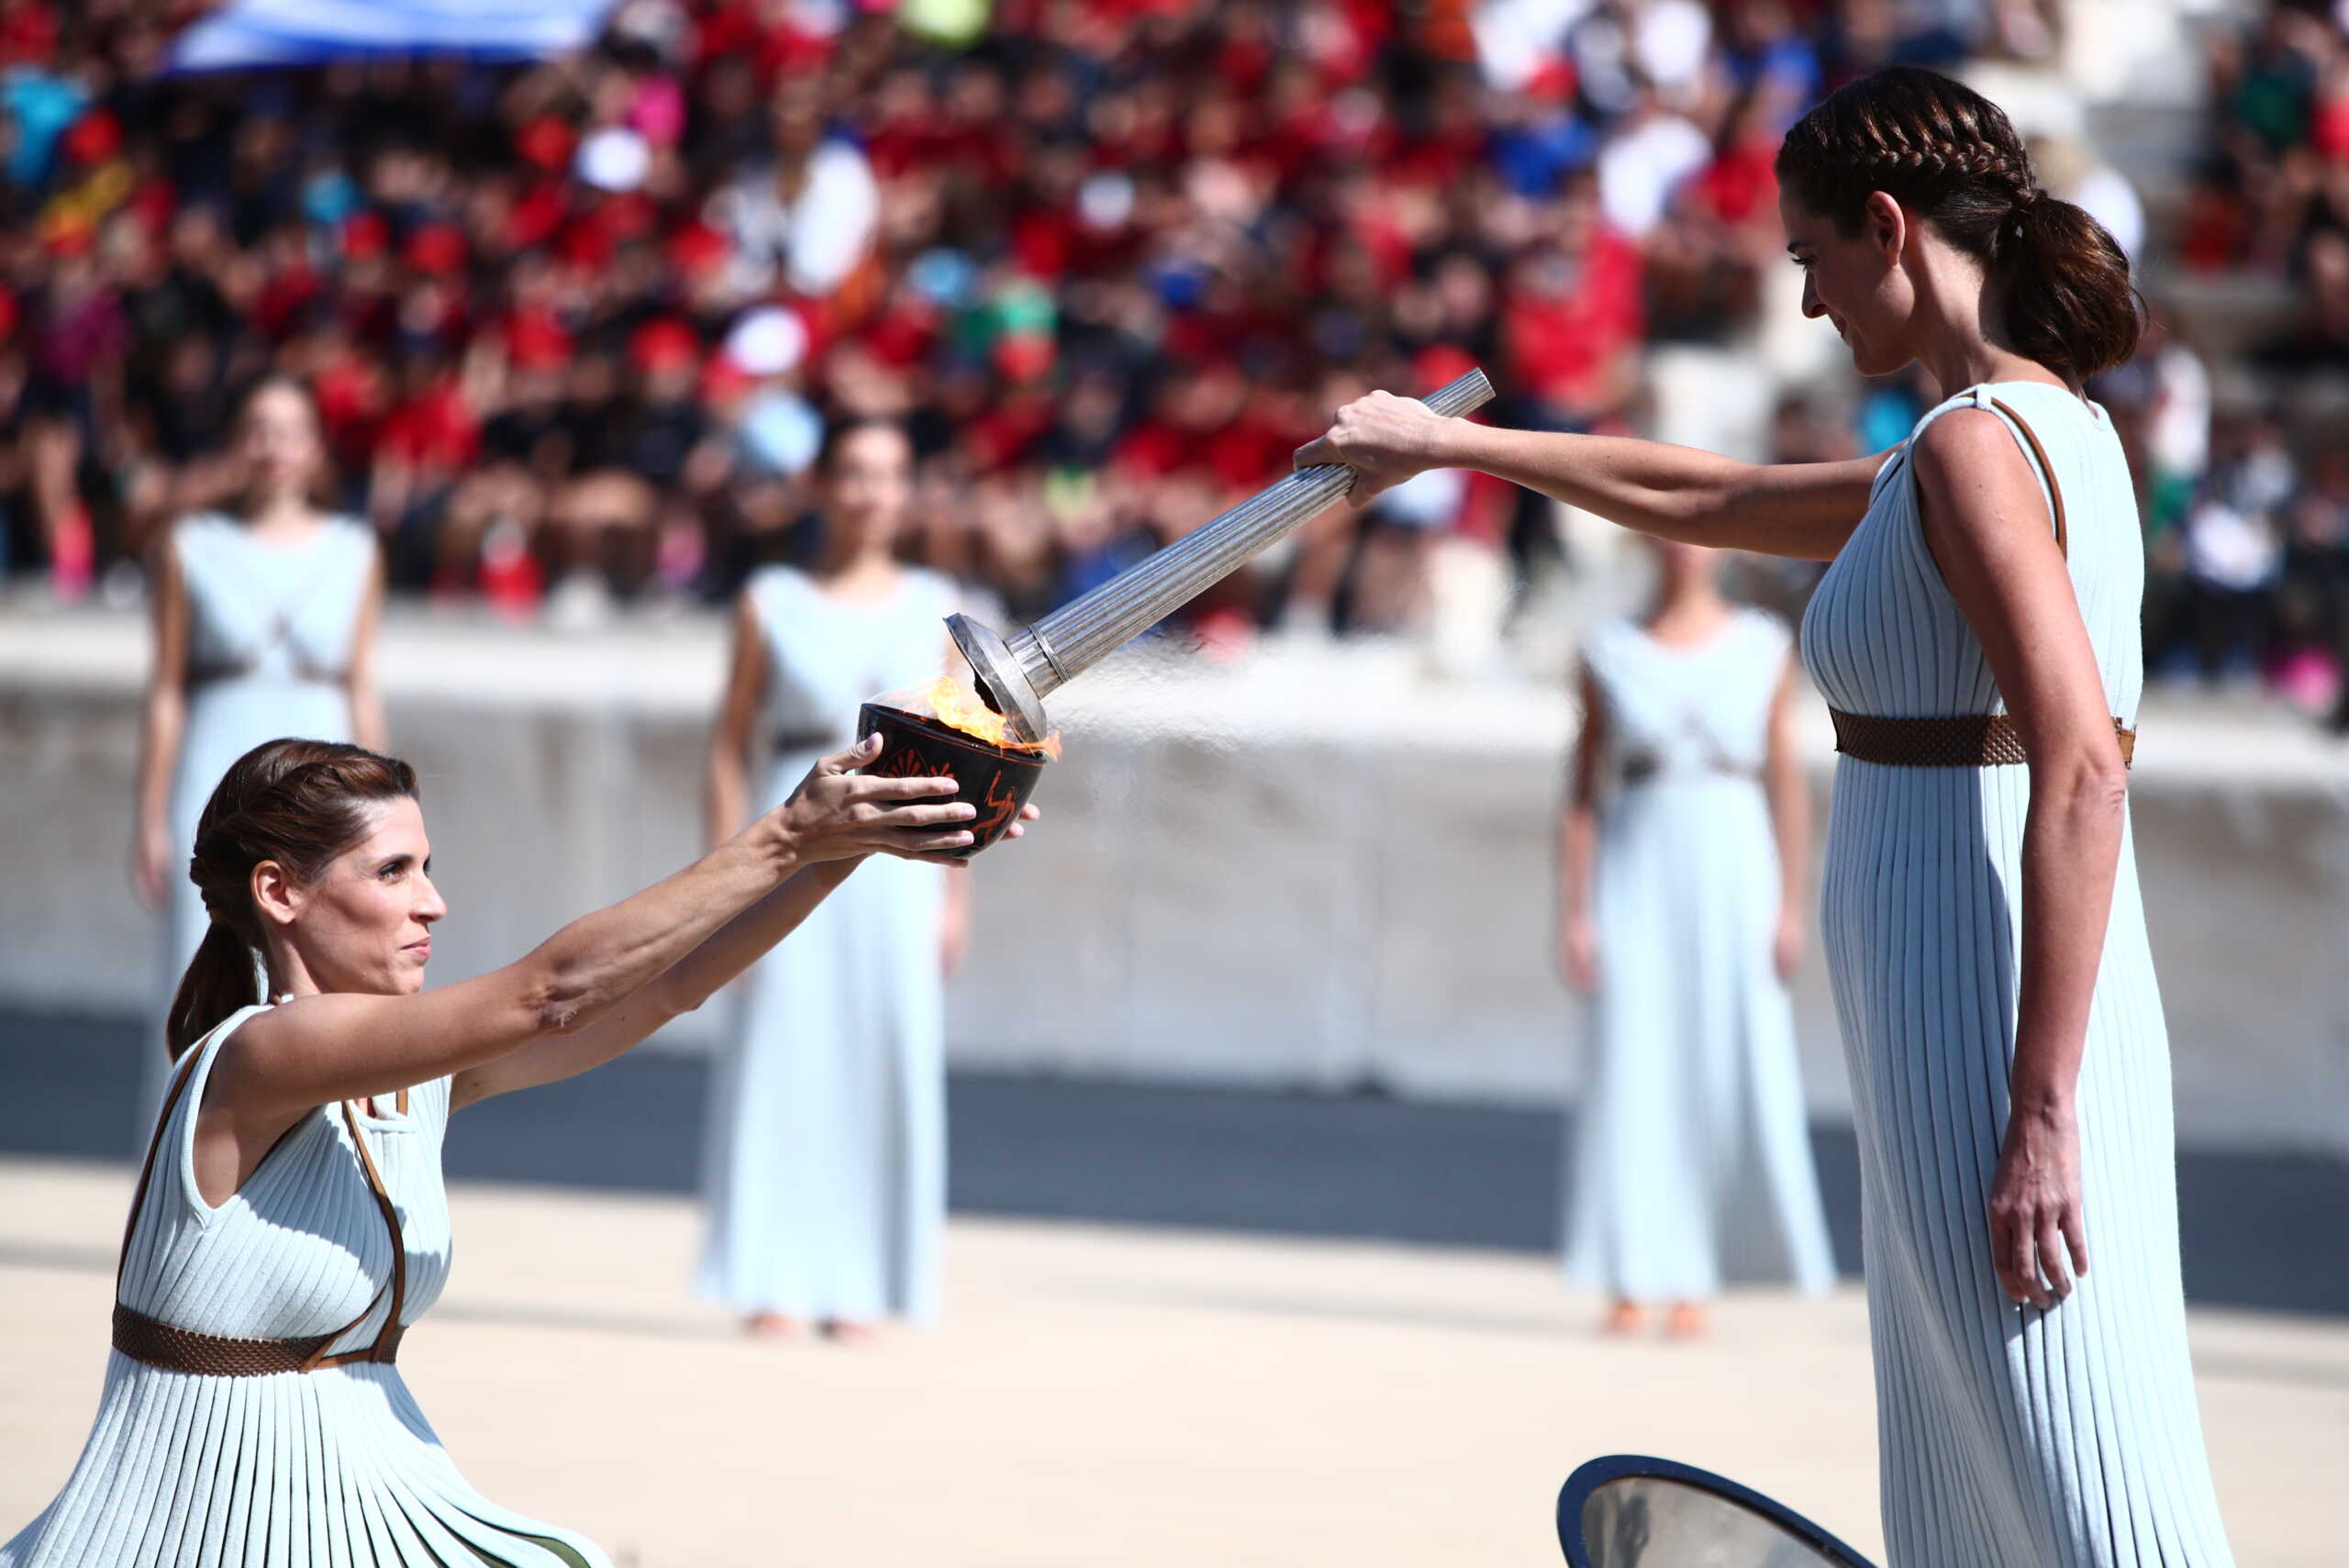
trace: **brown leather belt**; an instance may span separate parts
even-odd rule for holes
[[[206,1376],[239,1377],[306,1372],[363,1360],[393,1364],[404,1329],[395,1327],[373,1345],[330,1357],[323,1352],[345,1330],[299,1339],[267,1340],[217,1336],[174,1327],[117,1304],[113,1312],[112,1339],[113,1348],[132,1360],[165,1370]]]
[[[1831,708],[1838,751],[1854,759],[1885,765],[1912,767],[1980,767],[2021,764],[2029,762],[2020,733],[2009,714],[1968,715],[1915,717],[1858,715]],[[2117,717],[2112,721],[2125,766],[2132,763],[2136,732]]]

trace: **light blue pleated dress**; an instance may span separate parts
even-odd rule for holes
[[[293,737],[347,742],[353,739],[353,720],[346,684],[359,621],[377,556],[371,530],[348,517],[329,517],[302,544],[285,549],[257,542],[244,524],[220,513],[201,513],[178,521],[170,537],[188,606],[187,708],[181,751],[172,787],[170,816],[175,855],[171,873],[161,995],[166,1006],[209,923],[199,891],[185,873],[201,813],[222,775],[245,751],[270,740]],[[159,1046],[146,1054],[140,1137],[144,1137],[167,1083],[167,1062]]]
[[[1884,1524],[1893,1568],[2213,1568],[2232,1562],[2209,1473],[2188,1356],[2179,1266],[2169,1060],[2131,838],[2124,839],[2077,1090],[2089,1273],[2070,1297],[2045,1312],[2006,1299],[1989,1260],[1986,1204],[2008,1114],[2018,991],[2022,842],[2031,781],[2026,766],[1896,767],[1843,757],[1837,769],[1823,895],[1827,952],[1847,1051],[1862,1164],[1865,1251],[1878,1401]],[[2003,707],[1990,667],[1925,546],[1906,450],[1883,465],[1867,516],[1821,582],[1803,623],[1805,662],[1832,706],[1854,714],[1908,717],[1995,713]],[[1964,392],[1927,413],[1917,431],[1951,410],[2007,402],[2042,442],[2066,506],[2070,574],[2114,716],[2133,726],[2141,691],[2142,543],[2122,445],[2104,412],[2057,387],[2019,382]]]
[[[163,1368],[110,1350],[93,1428],[70,1477],[50,1506],[0,1549],[0,1568],[609,1568],[591,1540],[493,1504],[466,1483],[392,1362],[367,1360],[262,1375],[213,1375]],[[196,1114],[220,1049],[258,1006],[235,1013],[181,1059],[188,1078],[160,1130],[150,1173],[129,1228],[117,1295],[121,1305],[174,1329],[238,1339],[283,1340],[325,1336],[334,1355],[378,1345],[391,1316],[413,1325],[438,1301],[450,1270],[451,1231],[440,1163],[451,1081],[439,1079],[373,1105],[315,1108],[272,1148],[242,1188],[217,1207],[206,1203],[193,1172]],[[397,1219],[405,1270],[394,1270],[394,1236],[362,1164],[362,1144]]]
[[[1589,1057],[1566,1185],[1564,1261],[1572,1276],[1620,1300],[1701,1301],[1728,1284],[1788,1284],[1815,1292],[1832,1283],[1833,1263],[1811,1156],[1789,999],[1773,962],[1782,884],[1776,840],[1762,781],[1773,701],[1790,658],[1787,631],[1761,611],[1741,610],[1707,644],[1684,650],[1660,644],[1630,620],[1602,627],[1584,651],[1603,706],[1608,743],[1592,894],[1600,980],[1588,1006]]]
[[[707,1225],[698,1290],[742,1314],[770,1312],[807,1319],[929,1318],[935,1313],[946,1179],[941,935],[945,871],[878,855],[867,861],[750,973],[736,1038],[714,1073],[705,1167]],[[926,688],[941,673],[954,590],[943,577],[910,570],[891,599],[865,606],[839,603],[797,571],[770,566],[745,586],[768,652],[765,720],[777,750],[758,808],[782,804],[818,758],[853,740],[859,704],[878,695]]]

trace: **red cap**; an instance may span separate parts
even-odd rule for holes
[[[707,405],[721,404],[748,390],[754,383],[754,378],[726,355],[718,354],[711,357],[703,366],[700,384],[700,398]]]
[[[562,226],[556,242],[556,252],[564,261],[582,267],[599,268],[608,263],[615,249],[612,235],[603,225],[584,218],[574,218]]]
[[[638,368],[646,373],[694,365],[700,359],[700,340],[686,323],[669,317],[651,320],[640,327],[629,340],[629,356]]]
[[[637,239],[651,235],[657,229],[661,214],[658,206],[648,195],[640,190],[607,195],[596,206],[595,217],[615,239]]]
[[[455,226],[446,223],[434,223],[420,227],[410,236],[404,251],[405,263],[417,272],[437,275],[456,272],[464,265],[467,249],[463,235]]]
[[[354,259],[380,256],[387,250],[390,236],[388,224],[383,215],[371,209],[362,209],[347,217],[341,227],[341,246],[346,256]]]
[[[1052,337],[1040,334],[1019,334],[1004,337],[996,344],[992,357],[996,369],[1008,379],[1016,383],[1030,381],[1049,372],[1054,362],[1055,346]]]
[[[543,171],[558,172],[569,169],[578,139],[575,130],[568,122],[554,115],[542,115],[529,120],[515,135],[515,148],[527,161]]]
[[[1576,87],[1577,72],[1572,60],[1563,53],[1546,56],[1540,65],[1520,88],[1521,95],[1536,103],[1561,104],[1571,99]]]
[[[121,148],[122,133],[119,123],[110,112],[102,108],[93,108],[83,114],[65,132],[60,144],[67,160],[79,163],[97,163],[111,158]]]
[[[508,358],[518,369],[547,369],[563,364],[572,355],[571,337],[552,317],[541,311],[525,311],[512,317],[507,324],[505,336]]]
[[[669,237],[664,249],[671,264],[687,276],[700,276],[724,264],[729,254],[729,242],[720,231],[696,220],[681,228]]]

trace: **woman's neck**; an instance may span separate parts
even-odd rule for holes
[[[317,983],[298,956],[279,949],[265,955],[262,960],[264,994],[262,1000],[272,1005],[324,993],[324,988]]]
[[[836,552],[829,550],[816,567],[814,575],[826,585],[878,584],[893,580],[899,568],[888,547],[876,541],[860,541]]]
[[[1935,381],[1944,398],[1971,386],[1996,382],[2026,381],[2069,387],[2063,378],[2015,348],[2005,328],[2003,291],[1991,285],[1977,267],[1951,253],[1942,253],[1911,272],[1918,295],[1916,360]]]
[[[298,494],[256,496],[246,509],[245,519],[248,528],[257,534],[283,535],[305,532],[317,521],[317,515],[306,498]]]
[[[1713,583],[1707,582],[1676,586],[1667,585],[1660,590],[1642,624],[1649,635],[1660,642],[1694,644],[1704,641],[1728,617],[1729,604]]]

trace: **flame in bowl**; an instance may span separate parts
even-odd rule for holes
[[[1057,761],[1063,753],[1057,730],[1037,744],[1011,736],[1007,719],[985,704],[970,683],[951,670],[943,673],[925,691],[889,704],[927,717],[994,746],[1016,751],[1041,752],[1048,759]]]

